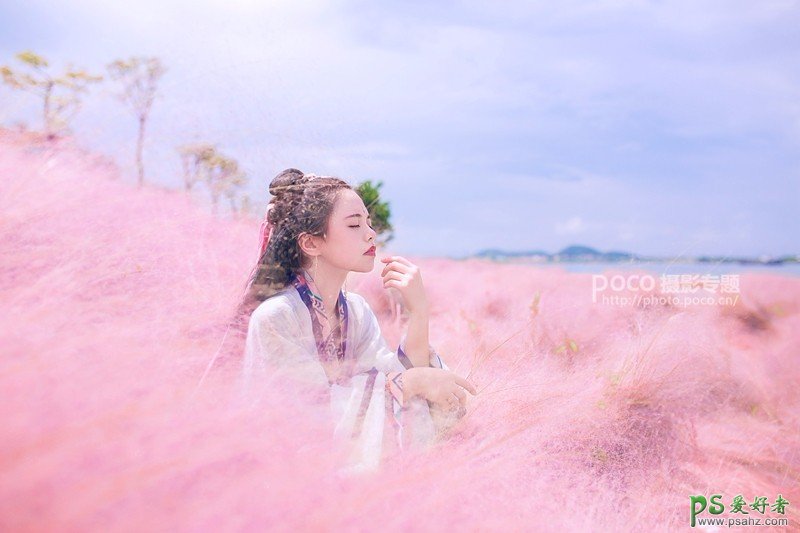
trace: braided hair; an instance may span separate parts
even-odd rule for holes
[[[303,252],[299,244],[299,236],[304,233],[325,238],[329,220],[339,193],[343,189],[353,189],[348,183],[336,177],[307,174],[293,167],[279,173],[270,183],[269,191],[272,196],[267,216],[268,222],[272,227],[271,237],[250,278],[240,309],[246,309],[251,313],[257,305],[286,287],[303,268],[307,268],[310,260]]]

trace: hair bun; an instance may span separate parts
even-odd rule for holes
[[[279,173],[271,182],[269,186],[269,191],[272,196],[279,197],[291,189],[289,188],[302,182],[304,177],[304,173],[298,169],[292,168],[288,168]]]

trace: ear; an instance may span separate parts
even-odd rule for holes
[[[298,244],[303,252],[308,256],[312,257],[321,253],[321,240],[317,237],[304,232],[298,238]]]

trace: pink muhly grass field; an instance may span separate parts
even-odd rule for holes
[[[139,190],[120,180],[113,165],[65,140],[44,143],[23,134],[0,130],[0,333],[3,436],[0,445],[0,530],[97,531],[319,529],[380,530],[665,530],[689,526],[689,495],[723,494],[726,507],[734,496],[784,496],[792,529],[800,525],[800,278],[744,273],[736,306],[611,306],[591,302],[591,274],[475,260],[409,259],[420,265],[431,304],[431,341],[453,370],[474,382],[480,394],[469,399],[467,416],[429,452],[388,457],[380,474],[349,478],[336,475],[345,455],[332,438],[332,425],[283,383],[269,383],[264,404],[254,407],[235,401],[243,340],[226,329],[256,257],[258,220],[216,218],[182,192],[148,186]],[[390,347],[402,333],[376,271],[350,276],[347,289],[364,294],[381,320]]]

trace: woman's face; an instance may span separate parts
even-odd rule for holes
[[[367,251],[374,246],[376,232],[372,229],[369,214],[361,198],[353,189],[342,189],[339,193],[329,220],[327,233],[325,241],[321,245],[321,258],[331,265],[344,270],[362,272],[371,272],[374,267],[375,257],[373,247],[373,255],[366,255]]]

